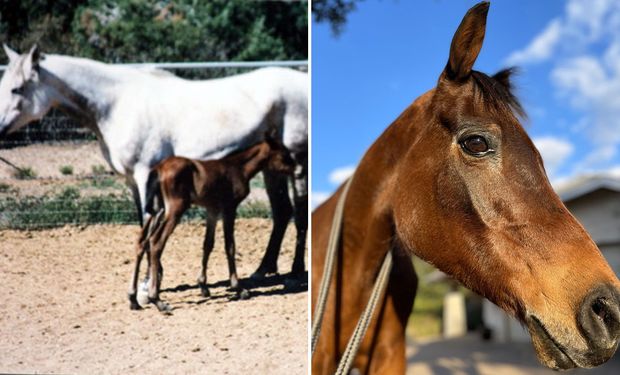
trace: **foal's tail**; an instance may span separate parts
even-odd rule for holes
[[[145,208],[147,213],[154,215],[158,212],[164,209],[163,200],[157,168],[153,168],[149,174],[147,181],[146,200],[146,206]]]

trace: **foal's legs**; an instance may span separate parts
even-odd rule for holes
[[[150,239],[153,233],[158,227],[162,225],[162,221],[164,213],[163,208],[154,216],[149,216],[146,221],[145,224],[141,230],[141,234],[136,246],[136,257],[128,291],[128,295],[130,302],[130,309],[135,310],[139,310],[141,308],[137,301],[137,287],[140,265],[144,254],[148,252],[150,244]],[[160,283],[163,276],[163,268],[160,267],[159,274],[159,279]],[[147,257],[149,266],[147,268],[147,281],[148,279],[148,274],[150,267],[150,257]]]
[[[161,280],[160,281],[161,258],[162,253],[167,240],[178,223],[184,210],[184,209],[172,204],[168,206],[169,210],[165,214],[162,224],[155,228],[151,237],[149,255],[150,260],[149,279],[149,286],[148,297],[150,302],[155,304],[161,312],[171,312],[171,307],[159,299],[159,295]]]
[[[230,207],[224,210],[223,217],[223,222],[225,242],[225,247],[229,270],[231,288],[236,291],[241,299],[245,299],[249,298],[249,292],[240,286],[236,270],[235,258],[236,250],[234,236],[234,226],[236,215],[236,206]]]
[[[206,274],[208,261],[210,254],[213,249],[214,245],[214,239],[217,220],[218,215],[211,210],[207,210],[206,228],[206,232],[204,241],[203,246],[203,250],[202,265],[201,272],[198,279],[198,283],[200,287],[202,296],[205,297],[209,297],[210,293],[206,284],[207,278]]]
[[[139,270],[142,259],[148,245],[151,226],[153,225],[151,217],[146,222],[144,226],[142,227],[140,236],[136,245],[135,260],[134,267],[130,281],[128,292],[128,296],[130,303],[130,309],[135,310],[139,310],[141,308],[137,301],[137,285],[139,274]]]
[[[273,273],[277,272],[277,260],[284,235],[288,224],[293,214],[293,210],[288,193],[288,181],[287,177],[279,174],[263,171],[263,175],[265,180],[265,184],[272,210],[273,224],[273,228],[265,254],[258,269],[250,277],[254,279],[261,279],[268,273]]]

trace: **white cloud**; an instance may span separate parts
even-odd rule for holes
[[[608,145],[596,149],[584,157],[580,162],[575,165],[574,170],[574,174],[581,174],[585,172],[583,171],[596,170],[596,165],[603,165],[608,162],[612,160],[617,154],[617,150],[615,145]]]
[[[312,191],[311,194],[311,206],[312,210],[313,210],[321,204],[328,198],[331,196],[331,193],[326,192],[322,191]]]
[[[550,136],[546,136],[542,137],[533,139],[533,140],[544,161],[547,172],[552,178],[557,171],[571,155],[573,153],[574,149],[573,145],[569,142],[565,140]]]
[[[528,46],[521,50],[513,52],[507,59],[507,65],[513,65],[524,64],[532,62],[542,61],[548,59],[551,55],[561,36],[561,23],[559,19],[553,19],[542,32],[533,39]]]
[[[610,61],[612,56],[617,54],[620,60],[620,43],[612,43],[606,50],[602,59],[591,55],[579,56],[568,58],[561,62],[552,70],[551,77],[552,81],[562,94],[569,99],[570,103],[574,108],[585,111],[586,115],[582,119],[585,125],[583,131],[596,149],[606,149],[599,154],[612,154],[609,150],[620,143],[620,65],[616,67],[617,61]],[[602,161],[607,159],[598,158]]]
[[[571,51],[578,50],[587,45],[597,41],[609,34],[619,37],[620,15],[620,2],[613,0],[572,0],[567,2],[563,15],[552,19],[541,32],[532,39],[529,44],[522,49],[512,52],[506,60],[507,65],[522,64],[528,64],[545,61],[554,56],[559,49]]]
[[[514,64],[529,64],[546,62],[550,68],[550,78],[560,100],[564,100],[579,114],[577,120],[573,122],[570,135],[574,142],[585,143],[579,150],[593,150],[588,154],[579,157],[580,161],[572,167],[572,173],[577,174],[593,170],[601,170],[609,166],[620,152],[620,1],[612,0],[569,0],[566,4],[562,14],[552,19],[525,47],[510,54],[507,61]],[[545,158],[550,174],[562,166],[564,162],[558,153],[554,159]]]
[[[348,166],[340,167],[335,169],[329,174],[328,178],[330,182],[335,185],[339,185],[346,180],[352,175],[355,170],[355,166]]]
[[[580,56],[568,59],[559,63],[557,67],[552,70],[551,75],[553,83],[565,93],[572,96],[573,104],[577,107],[589,107],[591,99],[600,98],[606,90],[605,83],[608,78],[605,71],[598,60],[592,56]]]
[[[620,178],[620,165],[615,165],[617,166],[613,166],[607,170],[608,175],[612,177],[619,178]]]

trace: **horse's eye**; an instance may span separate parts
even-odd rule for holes
[[[467,138],[461,142],[462,148],[467,152],[475,156],[480,156],[486,154],[490,150],[487,142],[485,138],[479,135],[475,135]]]
[[[23,89],[20,87],[16,87],[11,90],[11,93],[17,95],[22,95],[23,93]]]

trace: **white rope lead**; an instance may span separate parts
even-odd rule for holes
[[[321,326],[325,310],[329,289],[330,281],[332,277],[337,255],[337,250],[340,238],[343,215],[344,205],[353,176],[347,182],[338,200],[333,219],[328,244],[326,256],[326,262],[320,285],[316,308],[313,316],[311,336],[311,353],[314,354],[320,333]]]
[[[326,262],[321,280],[317,302],[312,322],[311,343],[311,353],[314,354],[320,333],[329,291],[329,287],[333,274],[337,258],[337,253],[338,245],[340,241],[345,200],[353,177],[351,177],[345,185],[336,205],[329,237],[326,258]],[[335,375],[348,375],[360,345],[364,337],[377,305],[383,294],[387,286],[392,265],[392,254],[389,250],[385,257],[375,283],[368,302],[359,320],[353,333],[341,358],[337,369]]]

